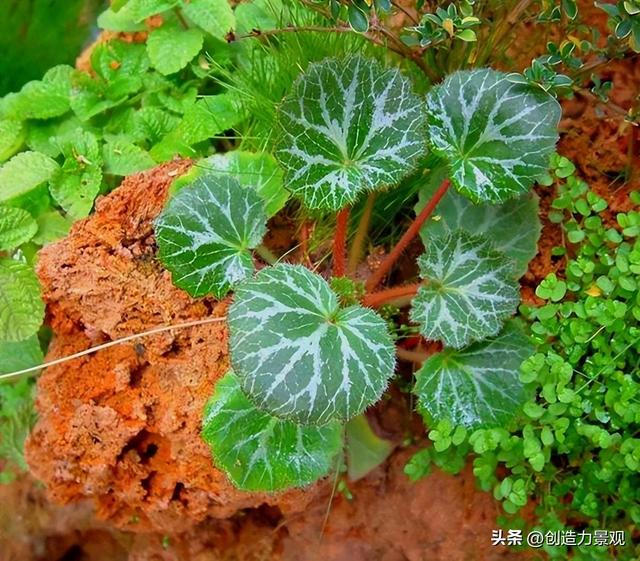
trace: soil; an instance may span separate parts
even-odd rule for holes
[[[224,323],[177,330],[119,346],[46,370],[38,380],[38,422],[25,448],[32,473],[0,489],[0,560],[193,561],[225,560],[260,561],[410,561],[525,560],[529,554],[489,546],[499,508],[490,495],[479,491],[469,468],[456,477],[438,471],[414,484],[403,473],[403,466],[415,449],[401,446],[405,436],[416,426],[410,412],[396,399],[371,411],[371,421],[378,433],[398,444],[390,458],[365,478],[349,484],[352,500],[339,493],[331,499],[333,482],[326,480],[304,490],[273,495],[238,492],[211,463],[209,451],[199,437],[202,408],[214,385],[228,367],[227,332]],[[189,161],[177,161],[126,179],[121,187],[100,201],[93,216],[75,225],[67,238],[41,251],[38,271],[43,285],[49,323],[55,334],[48,360],[158,326],[225,314],[227,302],[210,299],[193,300],[172,285],[169,274],[155,262],[152,222],[163,206],[171,180],[189,168]],[[579,175],[611,205],[604,218],[612,223],[616,212],[628,210],[628,191],[640,188],[639,128],[630,125],[585,94],[564,103],[559,151],[576,162]],[[543,229],[538,252],[523,280],[523,299],[535,303],[534,287],[550,271],[562,272],[563,260],[551,256],[551,248],[562,241],[560,228],[546,220],[554,189],[539,188]],[[614,61],[601,72],[615,83],[611,101],[626,111],[632,106],[640,89],[640,60]],[[285,223],[270,241],[287,240]],[[594,15],[594,23],[602,27],[603,20]],[[419,435],[418,447],[427,444]]]

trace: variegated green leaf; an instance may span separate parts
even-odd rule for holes
[[[227,176],[207,175],[198,179],[191,185],[182,189],[168,203],[156,222],[155,227],[157,242],[159,247],[158,258],[173,275],[173,283],[195,297],[211,294],[219,298],[224,296],[234,285],[251,274],[254,268],[250,250],[260,244],[266,232],[266,220],[263,202],[254,190],[241,187],[237,180]]]
[[[518,283],[514,280],[510,261],[504,254],[494,249],[484,236],[473,236],[462,230],[457,230],[450,234],[430,240],[425,252],[418,260],[422,277],[427,281],[419,290],[412,303],[411,320],[419,324],[422,335],[431,340],[442,340],[447,347],[461,348],[473,341],[498,334],[505,319],[514,312],[519,302]]]
[[[357,305],[341,309],[336,295],[324,279],[301,266],[280,264],[260,271],[255,277],[237,286],[234,302],[228,312],[232,364],[246,393],[258,407],[282,418],[287,418],[303,423],[323,424],[333,419],[345,420],[358,414],[379,399],[393,373],[395,360],[394,346],[383,319],[371,310]]]
[[[345,60],[329,59],[312,65],[299,77],[279,108],[280,138],[276,155],[285,169],[285,186],[301,198],[308,207],[337,210],[354,201],[361,192],[395,184],[410,171],[417,157],[425,152],[424,117],[421,100],[412,93],[411,84],[397,69],[385,69],[375,61],[356,56]]]
[[[536,255],[541,226],[538,216],[538,197],[531,192],[501,204],[484,203],[473,204],[466,198],[450,188],[439,203],[435,215],[423,225],[420,234],[426,247],[434,237],[441,236],[458,229],[462,229],[472,234],[482,234],[492,242],[495,248],[505,253],[512,261],[515,276],[520,278],[527,270],[529,261]],[[440,176],[440,181],[432,181],[420,191],[415,213],[419,213],[434,193],[443,176],[435,172],[434,176]]]
[[[445,158],[450,168],[450,177],[456,188],[473,201],[501,202],[525,192],[547,171],[549,157],[554,150],[558,137],[557,127],[562,112],[557,101],[541,90],[510,82],[506,74],[489,69],[456,72],[429,92],[427,106],[430,144],[434,152]]]
[[[429,423],[436,423],[442,420],[449,420],[452,424],[475,428],[483,426],[502,426],[515,415],[526,399],[525,390],[519,378],[519,370],[522,363],[533,351],[531,343],[514,321],[509,321],[498,336],[472,345],[461,350],[447,349],[428,358],[416,374],[417,381],[414,391],[418,397],[418,409],[426,416]]]
[[[342,447],[342,426],[336,421],[323,426],[302,425],[276,417],[255,407],[242,391],[238,378],[233,372],[228,372],[216,385],[214,393],[205,407],[202,434],[203,438],[211,448],[215,464],[224,471],[237,488],[249,491],[275,491],[288,488],[305,486],[326,475],[330,471],[334,459]]]

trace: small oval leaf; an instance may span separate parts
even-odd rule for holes
[[[461,228],[471,234],[482,234],[490,240],[496,249],[505,253],[512,261],[515,276],[519,279],[527,270],[529,261],[536,255],[541,226],[538,216],[538,197],[533,193],[528,193],[501,204],[491,204],[487,203],[473,204],[465,197],[450,188],[437,206],[436,214],[423,225],[420,234],[426,248],[435,236],[441,236]],[[433,195],[445,174],[434,173],[434,179],[420,191],[416,211],[417,215]]]
[[[533,351],[533,346],[515,321],[510,321],[497,337],[480,342],[461,350],[447,349],[428,358],[416,374],[417,381],[414,391],[418,398],[418,409],[427,416],[427,421],[434,424],[447,419],[454,425],[463,425],[470,428],[493,426],[502,426],[514,416],[526,400],[525,388],[519,378],[519,370],[522,363]]]
[[[260,244],[266,232],[266,219],[262,200],[253,189],[243,188],[234,178],[216,175],[207,175],[198,179],[191,185],[179,191],[167,204],[155,224],[156,237],[159,249],[158,258],[173,275],[173,283],[195,297],[211,294],[218,298],[222,297],[237,283],[251,274],[255,268],[250,250]]]
[[[430,240],[425,253],[418,259],[421,275],[427,282],[425,286],[421,287],[413,300],[410,315],[412,321],[419,323],[422,335],[429,340],[442,340],[446,346],[461,348],[473,341],[498,334],[505,319],[515,311],[519,301],[518,283],[513,279],[511,262],[502,253],[494,249],[488,240],[481,236],[473,236],[462,230],[457,230],[451,234]]]
[[[307,485],[326,475],[330,471],[334,459],[342,447],[342,427],[337,421],[320,427],[297,424],[288,420],[282,420],[256,408],[242,391],[238,378],[233,372],[228,372],[216,385],[214,393],[205,407],[202,432],[202,437],[210,447],[216,465],[224,471],[237,488],[249,491],[274,491]]]
[[[0,340],[17,342],[26,339],[38,332],[44,318],[45,307],[40,295],[40,287],[38,279],[32,268],[24,263],[5,258],[0,260]]]
[[[296,81],[290,94],[285,97],[277,113],[281,132],[276,155],[285,170],[285,186],[301,198],[307,207],[337,210],[354,201],[361,192],[395,184],[411,170],[417,158],[426,151],[423,110],[421,100],[412,93],[411,83],[396,69],[385,69],[376,61],[356,56],[344,60],[330,59],[311,65]]]
[[[445,158],[450,168],[450,178],[457,189],[473,201],[502,202],[525,192],[547,171],[550,156],[558,139],[558,125],[562,110],[557,101],[541,90],[511,82],[506,74],[489,69],[456,72],[430,91],[427,98],[427,107],[430,145],[435,153]]]
[[[246,393],[258,407],[282,418],[289,418],[302,423],[322,424],[334,419],[346,420],[358,414],[379,399],[393,373],[395,362],[395,349],[385,321],[371,310],[357,305],[341,309],[336,295],[324,279],[301,266],[280,264],[260,271],[255,277],[238,286],[228,314],[232,363]]]

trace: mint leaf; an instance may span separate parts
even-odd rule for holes
[[[370,309],[355,305],[341,309],[337,296],[323,278],[301,266],[279,264],[262,270],[254,277],[238,285],[228,316],[232,364],[245,392],[258,407],[279,417],[307,424],[323,424],[335,419],[348,420],[379,399],[393,374],[395,362],[395,349],[385,321]]]
[[[183,29],[176,25],[166,24],[150,32],[147,42],[147,51],[152,64],[161,74],[166,75],[174,74],[185,67],[200,51],[203,45],[203,33],[197,29]]]
[[[473,236],[462,230],[457,230],[450,234],[430,240],[425,252],[418,260],[421,274],[427,284],[420,288],[412,303],[410,315],[412,321],[420,324],[420,331],[425,338],[432,340],[442,340],[446,346],[461,348],[472,341],[495,335],[499,332],[505,319],[515,311],[519,301],[519,286],[513,278],[511,263],[502,253],[494,249],[488,240],[481,236]]]
[[[23,123],[19,121],[6,119],[0,119],[0,162],[4,162],[16,153],[22,146],[25,139],[25,128]]]
[[[88,215],[99,192],[102,181],[102,159],[98,141],[92,133],[79,129],[73,135],[60,139],[60,148],[65,157],[64,163],[51,179],[49,186],[50,193],[56,202],[74,219],[82,218]]]
[[[132,143],[120,140],[110,140],[103,145],[102,150],[102,154],[104,162],[104,173],[115,175],[126,176],[154,167],[155,163],[147,151]]]
[[[0,258],[0,341],[21,341],[37,333],[44,319],[44,304],[40,297],[40,287],[39,282],[32,268],[21,262],[5,258]]]
[[[158,258],[168,270],[172,272],[173,283],[195,297],[212,294],[220,299],[240,281],[250,275],[255,270],[250,250],[260,244],[266,232],[266,219],[262,201],[255,191],[241,187],[232,177],[204,176],[182,190],[170,200],[156,222],[155,229],[159,249]]]
[[[411,83],[396,69],[386,69],[376,61],[355,56],[345,60],[329,59],[313,64],[298,78],[278,109],[280,135],[276,155],[285,171],[285,186],[302,199],[307,207],[337,210],[355,201],[359,194],[396,183],[410,171],[416,160],[426,150],[423,126],[424,117],[421,99],[412,93]]]
[[[33,241],[35,243],[43,246],[58,240],[67,235],[72,223],[72,219],[68,217],[63,217],[58,211],[50,211],[39,215],[36,220],[38,229]]]
[[[505,74],[489,68],[467,71],[459,71],[447,77],[443,83],[431,89],[427,98],[429,141],[434,152],[445,159],[450,169],[451,180],[459,191],[474,202],[501,202],[526,192],[536,180],[545,174],[558,137],[557,129],[561,113],[560,106],[556,100],[541,90],[510,82]]]
[[[21,341],[0,341],[0,374],[7,374],[40,365],[44,359],[37,335],[33,335]]]
[[[22,209],[0,205],[0,251],[6,251],[14,249],[32,239],[37,230],[37,226],[36,222],[28,212]]]
[[[26,151],[16,155],[0,167],[0,202],[7,201],[29,192],[50,179],[58,169],[58,165],[54,160],[42,154],[36,152]]]
[[[474,427],[502,426],[513,418],[525,401],[527,396],[519,377],[520,364],[533,353],[532,345],[515,322],[510,321],[498,336],[472,345],[461,350],[447,349],[428,358],[416,374],[417,381],[414,391],[418,398],[418,409],[427,416],[427,421],[430,425],[448,419],[453,424]]]
[[[184,4],[182,10],[189,20],[206,32],[219,39],[225,39],[226,35],[235,28],[235,16],[228,0],[190,0]]]
[[[202,438],[209,444],[216,465],[221,468],[238,488],[249,491],[275,491],[288,488],[305,486],[328,474],[342,447],[341,424],[334,422],[321,427],[300,425],[288,420],[282,420],[256,408],[242,391],[237,376],[229,371],[216,385],[213,395],[206,405],[203,417]]]

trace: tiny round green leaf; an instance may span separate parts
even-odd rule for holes
[[[309,484],[328,474],[333,465],[334,459],[342,448],[342,428],[338,421],[322,426],[300,425],[288,420],[283,420],[256,408],[242,391],[238,378],[233,372],[228,372],[216,385],[214,393],[206,405],[203,418],[202,437],[210,447],[215,464],[222,469],[239,489],[250,491],[276,491],[292,487],[301,487]]]
[[[385,69],[378,62],[357,56],[345,60],[329,59],[309,66],[306,72],[297,79],[290,94],[285,97],[278,110],[280,134],[276,155],[285,170],[285,186],[302,199],[309,208],[337,210],[354,201],[361,192],[395,184],[411,170],[417,158],[426,151],[423,105],[420,99],[412,91],[411,83],[396,69]]]
[[[205,175],[181,190],[170,200],[156,222],[155,229],[158,246],[158,259],[173,275],[173,283],[195,297],[211,294],[219,298],[223,297],[233,286],[250,275],[255,270],[250,249],[259,245],[266,232],[266,220],[263,201],[253,189],[244,188],[234,178],[217,175]]]
[[[280,264],[263,270],[237,287],[234,302],[229,309],[228,318],[230,333],[231,361],[246,393],[258,407],[280,417],[307,424],[323,424],[335,419],[346,420],[362,412],[381,397],[394,371],[395,349],[385,321],[372,310],[356,305],[340,309],[338,298],[324,279],[301,266]]]
[[[427,98],[427,107],[430,145],[435,153],[443,157],[449,164],[451,181],[459,191],[474,202],[501,202],[526,192],[536,180],[546,173],[551,155],[558,139],[557,129],[561,113],[558,102],[542,90],[511,82],[506,74],[490,69],[479,69],[470,71],[458,71],[430,91]]]
[[[499,332],[505,319],[515,311],[519,301],[518,283],[513,279],[511,262],[504,254],[494,249],[490,242],[483,236],[473,236],[462,230],[457,230],[450,234],[432,239],[423,255],[417,260],[426,285],[420,288],[412,304],[410,315],[412,321],[419,323],[422,335],[431,340],[442,340],[447,347],[460,348],[476,340],[495,335]]]

